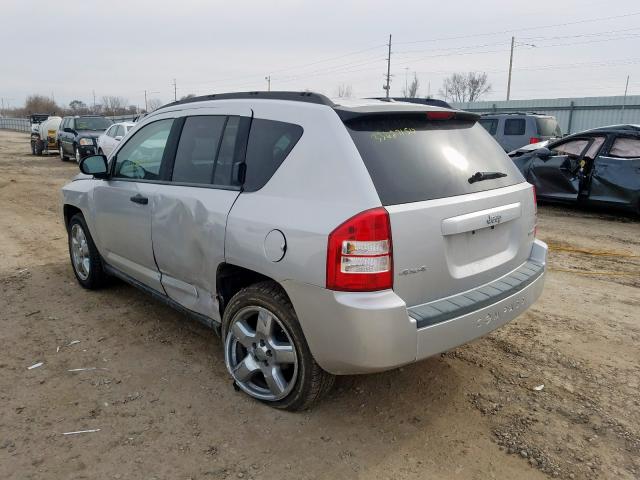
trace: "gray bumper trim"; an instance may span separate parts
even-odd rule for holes
[[[472,312],[491,305],[520,291],[539,277],[544,271],[544,265],[529,260],[512,272],[490,283],[476,289],[445,299],[412,307],[408,309],[409,316],[416,320],[417,329],[434,325]]]

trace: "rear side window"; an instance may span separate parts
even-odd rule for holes
[[[486,129],[491,135],[495,135],[497,133],[498,121],[497,119],[480,119],[478,123]]]
[[[172,178],[173,182],[211,184],[212,182],[217,155],[226,120],[226,116],[195,116],[186,118],[182,131],[176,153]]]
[[[560,127],[556,119],[552,117],[536,117],[536,122],[538,135],[542,136],[561,137],[562,135]]]
[[[383,205],[392,205],[454,196],[498,188],[519,183],[524,180],[518,169],[501,148],[482,126],[475,122],[458,120],[444,121],[428,121],[422,117],[393,115],[385,117],[374,117],[354,119],[345,124],[368,170]],[[477,172],[505,172],[505,177],[471,183],[467,180]]]
[[[302,136],[303,130],[301,126],[289,123],[260,119],[252,119],[246,155],[246,173],[244,185],[244,190],[250,192],[259,190],[265,185],[282,163]]]
[[[515,119],[506,119],[504,127],[504,135],[524,135],[526,127],[525,119],[521,118]]]
[[[623,158],[640,158],[640,138],[633,138],[619,137],[615,139],[608,155],[612,157]]]

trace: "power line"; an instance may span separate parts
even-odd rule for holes
[[[595,18],[554,24],[542,25],[527,27],[520,27],[516,29],[488,32],[458,36],[443,37],[421,40],[402,42],[397,42],[396,45],[405,44],[427,43],[431,42],[447,40],[452,40],[477,37],[482,36],[490,36],[504,34],[508,34],[516,30],[519,32],[526,31],[559,27],[594,22],[598,22],[615,19],[631,17],[640,15],[640,12],[633,12],[624,14],[606,17],[597,17]]]

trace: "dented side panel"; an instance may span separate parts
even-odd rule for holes
[[[595,162],[594,168],[592,173],[589,197],[590,201],[628,206],[633,209],[640,208],[640,159],[627,159],[607,157],[598,157]]]
[[[152,220],[152,235],[154,254],[162,279],[162,285],[170,298],[191,310],[219,320],[216,296],[216,273],[218,265],[224,262],[224,243],[227,216],[239,193],[238,191],[173,185],[157,185]]]

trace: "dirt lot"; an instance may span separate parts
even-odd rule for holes
[[[29,155],[28,136],[0,130],[0,478],[242,479],[361,478],[407,479],[442,478],[640,478],[640,221],[632,218],[546,206],[539,208],[539,237],[551,244],[550,267],[544,296],[532,309],[504,328],[483,339],[415,365],[383,374],[339,378],[330,396],[313,410],[297,414],[276,411],[235,392],[224,367],[219,339],[209,331],[121,282],[101,292],[87,292],[77,285],[68,261],[66,234],[59,216],[59,188],[78,171],[76,164],[61,162],[57,156],[37,158]],[[97,432],[66,436],[61,433],[99,428]],[[35,362],[45,365],[28,371]],[[94,370],[69,372],[82,367]]]

